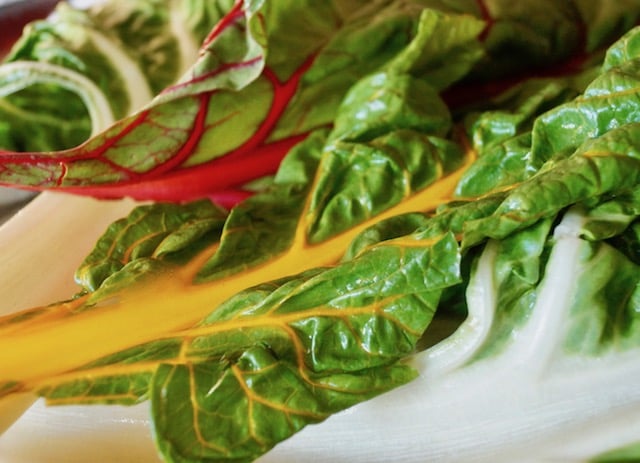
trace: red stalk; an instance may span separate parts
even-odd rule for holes
[[[138,173],[115,163],[105,156],[107,151],[149,118],[150,110],[141,112],[117,133],[92,151],[83,146],[55,153],[22,153],[0,152],[4,161],[3,169],[11,169],[12,165],[38,165],[41,170],[51,169],[51,176],[41,185],[24,186],[25,189],[38,190],[49,188],[53,182],[59,191],[104,198],[130,197],[141,200],[171,201],[180,202],[209,196],[229,206],[234,201],[245,197],[250,193],[237,189],[251,180],[275,173],[283,157],[297,143],[305,138],[306,134],[295,135],[283,140],[269,140],[274,128],[296,93],[300,79],[313,62],[312,57],[305,62],[284,82],[279,81],[271,69],[265,68],[262,74],[273,86],[273,100],[265,118],[256,131],[240,146],[223,156],[196,166],[182,167],[201,141],[206,129],[206,117],[211,97],[216,91],[195,95],[199,100],[199,108],[186,140],[170,159],[143,173]],[[64,181],[72,163],[87,160],[97,160],[122,173],[124,180],[116,183],[87,185],[64,185]],[[223,32],[244,17],[243,4],[240,0],[212,31],[203,44],[203,50]],[[246,63],[233,63],[212,72],[217,73],[227,71],[232,67],[254,64],[252,60]],[[198,76],[195,80],[204,79],[210,75]],[[191,81],[181,85],[190,85]]]
[[[559,63],[552,63],[547,67],[543,67],[536,69],[528,69],[518,74],[481,82],[461,82],[444,91],[442,97],[449,106],[457,108],[494,97],[525,80],[535,77],[541,78],[550,77],[560,77],[578,72],[597,50],[590,53],[587,49],[586,26],[582,22],[579,26],[579,33],[578,46],[571,56]],[[487,23],[477,38],[482,42],[486,41],[495,23],[488,6],[485,0],[476,0],[482,18]]]
[[[137,180],[115,184],[69,187],[59,187],[60,191],[106,199],[129,197],[140,200],[147,200],[181,202],[207,197],[216,198],[218,192],[225,192],[242,185],[254,179],[275,173],[285,154],[296,144],[305,138],[306,134],[297,136],[264,145],[249,152],[244,156],[228,155],[203,164],[173,171],[161,176],[144,180]]]

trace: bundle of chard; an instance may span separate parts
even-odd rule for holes
[[[13,413],[38,396],[50,405],[147,404],[157,452],[166,462],[301,461],[313,450],[315,461],[624,461],[640,457],[640,63],[640,2],[461,0],[347,0],[330,2],[106,0],[84,10],[61,3],[49,18],[29,25],[0,68],[0,184],[45,192],[45,201],[69,194],[99,198],[90,208],[124,197],[145,202],[108,226],[74,273],[78,290],[65,301],[20,310],[0,318],[0,406]],[[73,220],[67,235],[83,233],[82,221]],[[27,268],[44,264],[33,259],[20,264]]]

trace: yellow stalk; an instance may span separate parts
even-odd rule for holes
[[[335,264],[342,256],[349,242],[365,228],[382,219],[407,212],[428,211],[450,199],[460,177],[473,160],[473,155],[469,153],[463,165],[457,170],[384,212],[339,235],[317,244],[309,244],[306,239],[305,211],[290,249],[267,263],[208,283],[192,284],[193,276],[202,265],[202,259],[196,259],[178,271],[161,275],[148,285],[139,285],[100,303],[101,307],[74,313],[61,305],[46,308],[47,316],[31,322],[10,324],[0,327],[0,382],[11,381],[19,384],[18,390],[29,390],[59,374],[71,371],[99,358],[155,339],[168,337],[188,329],[201,320],[223,302],[240,291],[264,282],[295,274],[310,268]],[[203,258],[208,257],[212,251],[208,250]]]
[[[1,314],[7,314],[23,307],[43,305],[53,300],[61,300],[69,297],[78,289],[70,276],[94,245],[96,237],[114,220],[126,214],[134,206],[132,201],[104,202],[64,194],[42,193],[0,229],[0,253],[3,263],[0,273],[0,294],[2,298]],[[0,433],[5,429],[33,403],[35,396],[30,393],[13,394],[0,401]],[[19,355],[9,347],[4,346],[15,355]],[[49,216],[56,220],[46,220]],[[76,233],[70,236],[70,230]],[[45,221],[47,226],[42,226]]]

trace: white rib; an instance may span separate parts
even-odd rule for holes
[[[125,51],[112,40],[95,30],[87,30],[95,46],[110,62],[113,68],[118,69],[123,78],[129,101],[129,107],[126,114],[130,114],[143,107],[153,98],[153,94],[146,77],[140,68],[139,64],[132,59]]]

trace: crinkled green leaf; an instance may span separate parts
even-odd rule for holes
[[[256,347],[239,358],[232,368],[216,368],[216,364],[198,365],[191,367],[169,365],[160,367],[155,377],[154,392],[154,411],[159,415],[156,431],[160,449],[169,461],[178,462],[253,461],[255,457],[271,449],[273,444],[289,437],[307,424],[322,421],[331,413],[368,397],[357,393],[361,390],[367,390],[369,396],[385,391],[390,386],[402,384],[413,378],[413,373],[399,366],[372,369],[359,375],[335,374],[312,385],[300,379],[298,372],[275,359],[268,349]],[[193,408],[176,409],[171,403],[193,403]],[[204,391],[208,390],[216,393],[191,395],[188,390]]]
[[[366,141],[396,129],[411,129],[436,136],[445,136],[452,126],[449,110],[433,87],[426,81],[407,74],[377,73],[363,79],[348,92],[336,117],[332,138],[357,141]]]
[[[640,211],[640,191],[635,190],[615,195],[612,199],[604,201],[589,209],[587,215],[588,221],[583,228],[582,232],[584,236],[593,241],[603,240],[619,236],[625,233],[629,226],[635,221]]]
[[[162,91],[152,85],[151,97],[125,111],[115,110],[117,120],[111,128],[97,127],[99,133],[80,146],[70,147],[77,138],[64,143],[69,150],[44,157],[43,150],[24,156],[14,154],[2,157],[1,181],[40,189],[55,188],[82,194],[111,197],[130,196],[140,199],[188,200],[241,187],[245,183],[272,173],[288,149],[314,129],[333,123],[344,94],[361,78],[377,72],[407,73],[441,90],[462,79],[483,74],[486,68],[492,77],[503,73],[502,65],[515,61],[505,55],[516,39],[520,61],[549,62],[579,50],[581,36],[573,10],[544,2],[536,7],[536,13],[499,4],[484,8],[475,2],[375,2],[370,5],[359,0],[329,4],[309,3],[246,2],[238,5],[218,1],[208,6],[195,2],[185,6],[153,0],[139,1],[120,9],[116,0],[112,0],[106,10],[119,10],[111,19],[109,32],[83,25],[98,23],[99,10],[72,14],[79,17],[78,35],[104,34],[115,37],[115,45],[130,44],[144,69],[132,64],[127,75],[136,73],[138,85],[143,87],[147,70],[164,86]],[[115,102],[126,97],[120,90],[102,87],[100,79],[113,86],[122,81],[131,98],[141,96],[131,79],[120,74],[104,79],[103,73],[82,85],[67,82],[82,97],[90,86],[103,100]],[[168,84],[163,84],[174,69],[165,68],[167,50],[187,50],[191,41],[203,41],[200,52],[188,68]],[[62,64],[75,71],[88,66],[79,50],[65,48],[68,41],[62,37],[58,55],[65,57]],[[162,42],[146,40],[148,32],[135,33],[140,23],[162,31]],[[553,27],[541,23],[540,11],[553,11]],[[66,34],[76,28],[54,23],[43,22],[41,28],[60,28]],[[202,38],[205,21],[218,21],[219,26]],[[243,157],[252,158],[249,169],[238,167]],[[232,7],[227,16],[219,16],[224,7]],[[30,149],[20,142],[11,149]],[[50,144],[48,152],[63,148]],[[42,46],[51,42],[45,33]],[[239,22],[243,27],[228,27]],[[47,132],[60,126],[54,123]],[[48,145],[40,140],[38,147]]]
[[[324,159],[319,171],[319,178],[311,200],[311,208],[314,212],[314,220],[309,229],[311,242],[322,241],[355,225],[369,219],[399,203],[412,192],[418,191],[456,169],[463,160],[464,154],[458,145],[410,130],[397,130],[366,143],[344,143],[330,144],[331,155]]]
[[[398,73],[407,73],[422,78],[438,91],[444,89],[468,74],[470,70],[474,68],[477,62],[484,54],[484,50],[478,38],[486,25],[484,21],[475,18],[469,14],[461,15],[446,14],[436,10],[425,9],[421,11],[416,38],[400,53],[393,60],[388,67],[391,72]]]
[[[558,358],[543,358],[543,362],[560,362],[568,358],[597,358],[636,350],[640,345],[638,276],[637,263],[615,247],[617,240],[604,241],[584,232],[592,226],[592,221],[603,222],[610,220],[615,223],[609,230],[624,231],[615,224],[618,220],[616,214],[603,214],[601,207],[611,203],[603,203],[590,210],[580,206],[561,214],[563,220],[543,220],[498,242],[494,242],[498,249],[493,269],[493,283],[496,296],[494,317],[489,334],[483,341],[483,347],[479,352],[480,356],[509,355],[509,349],[519,338],[533,335],[525,326],[534,323],[542,323],[543,318],[536,312],[555,311],[547,320],[549,327],[549,347],[543,357],[553,351]],[[562,256],[576,260],[570,264],[563,260],[548,257],[554,253],[560,254],[572,246],[572,251]],[[563,273],[563,265],[572,268],[569,274]]]
[[[529,133],[524,133],[488,147],[479,159],[465,173],[458,185],[456,192],[458,196],[471,198],[476,197],[507,187],[517,184],[527,179],[537,171],[530,166],[529,157],[531,146],[531,137]]]
[[[227,214],[208,201],[198,201],[187,205],[161,204],[138,207],[127,217],[113,223],[97,243],[93,250],[85,259],[76,272],[76,281],[88,291],[95,291],[110,276],[119,271],[127,264],[138,259],[149,258],[184,262],[195,255],[200,248],[218,240]]]
[[[611,352],[622,352],[632,348],[637,348],[640,343],[640,317],[638,316],[640,304],[640,293],[638,289],[638,266],[628,260],[626,256],[605,244],[585,246],[581,257],[585,263],[575,270],[579,272],[579,286],[575,291],[576,296],[573,305],[568,309],[571,320],[563,348],[569,353],[577,352],[583,355],[596,356]]]
[[[638,92],[638,62],[631,60],[606,69],[587,86],[583,95],[542,115],[534,124],[531,155],[533,163],[543,163],[556,153],[568,150],[572,151],[589,139],[598,137],[626,123],[636,122],[637,109],[635,99],[628,96]]]
[[[544,273],[544,266],[548,257],[549,248],[548,237],[552,227],[552,220],[542,220],[536,224],[497,243],[497,256],[493,264],[493,279],[497,296],[496,304],[497,310],[488,333],[481,349],[475,354],[476,358],[496,355],[508,345],[514,329],[523,326],[530,315],[536,301],[536,289]]]
[[[596,69],[587,70],[561,77],[528,79],[523,82],[508,89],[495,97],[482,102],[482,106],[465,115],[465,120],[473,147],[483,156],[486,149],[496,144],[530,131],[537,117],[559,105],[568,102],[584,91],[586,87],[598,73]]]
[[[458,281],[456,242],[446,238],[430,250],[428,246],[404,258],[406,270],[396,277],[396,267],[389,264],[401,250],[391,248],[377,251],[334,269],[285,282],[273,291],[259,290],[263,297],[248,295],[255,303],[248,305],[246,294],[234,299],[213,314],[193,332],[199,334],[185,352],[187,358],[201,359],[193,365],[168,365],[159,367],[154,380],[152,403],[159,446],[169,456],[177,461],[215,461],[219,459],[253,459],[307,424],[321,421],[329,415],[413,378],[411,370],[393,363],[394,359],[412,351],[419,335],[430,319],[442,287]],[[361,283],[355,288],[349,278],[356,270],[361,277]],[[225,324],[243,326],[243,319],[247,320],[245,330],[224,330]],[[375,262],[384,262],[368,276],[360,269],[374,269]],[[421,268],[433,269],[427,277],[421,275]],[[432,289],[420,292],[425,283]],[[186,402],[192,405],[186,408],[180,405]],[[384,278],[385,266],[390,274]]]
[[[532,129],[536,121],[554,108],[577,97],[598,74],[598,69],[588,68],[564,77],[529,79],[482,103],[482,107],[476,108],[465,115],[468,136],[479,158],[465,173],[458,186],[456,193],[462,197],[476,197],[498,189],[522,182],[534,174],[540,166],[532,162]]]
[[[638,58],[640,50],[640,35],[635,27],[627,31],[612,45],[607,49],[604,61],[602,67],[604,71],[621,65]]]
[[[551,163],[532,178],[516,186],[511,190],[492,216],[469,224],[465,238],[470,243],[474,243],[482,236],[502,238],[516,230],[532,224],[541,218],[552,217],[565,207],[605,195],[624,193],[635,187],[640,179],[638,168],[640,162],[636,147],[639,134],[637,123],[629,123],[598,138],[588,141],[570,158]]]

